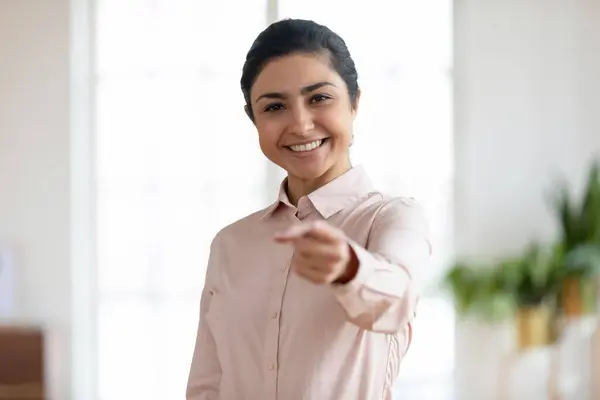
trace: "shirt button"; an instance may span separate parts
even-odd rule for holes
[[[274,370],[275,367],[273,363],[269,363],[268,368],[270,371]]]
[[[287,270],[287,265],[284,265],[280,267],[280,269],[283,273],[284,272]]]
[[[271,318],[273,319],[276,319],[278,316],[278,312],[274,312],[271,314]]]

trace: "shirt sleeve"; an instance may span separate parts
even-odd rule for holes
[[[218,400],[220,387],[221,375],[221,367],[217,356],[215,340],[205,321],[206,314],[209,309],[213,293],[214,278],[218,271],[221,257],[218,247],[217,237],[212,241],[205,282],[201,297],[199,324],[191,366],[187,385],[186,400]]]
[[[384,333],[396,333],[406,328],[414,316],[419,295],[418,275],[427,267],[431,252],[428,225],[422,208],[413,199],[403,198],[395,198],[384,204],[375,218],[370,232],[366,249],[351,241],[350,245],[357,257],[359,264],[358,271],[353,280],[345,284],[332,286],[334,293],[352,322],[363,329]]]

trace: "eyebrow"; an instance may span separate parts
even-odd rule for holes
[[[307,94],[321,88],[325,86],[329,86],[338,87],[331,82],[323,81],[303,87],[300,92],[303,96]],[[271,99],[284,99],[287,97],[284,93],[278,92],[269,92],[261,95],[256,98],[255,103],[264,98]]]

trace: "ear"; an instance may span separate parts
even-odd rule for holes
[[[355,99],[352,105],[353,112],[353,116],[356,117],[357,111],[358,113],[359,103],[360,105],[361,91],[358,87]]]
[[[244,108],[245,113],[252,122],[254,125],[254,117],[251,108],[247,105],[245,105]]]

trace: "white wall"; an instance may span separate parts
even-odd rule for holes
[[[544,196],[552,189],[553,180],[562,173],[580,183],[591,156],[600,152],[600,2],[591,0],[455,0],[455,69],[456,147],[455,240],[457,254],[484,258],[497,256],[521,248],[534,238],[547,239],[554,237],[556,227],[546,205]],[[467,324],[458,323],[456,353],[459,399],[492,398],[499,360],[511,349],[512,331],[508,328],[479,330]],[[529,384],[536,381],[544,386],[544,355],[527,373]]]
[[[456,245],[458,254],[493,255],[520,247],[531,238],[552,236],[554,228],[542,198],[562,171],[569,177],[580,179],[591,153],[600,149],[600,2],[590,0],[502,0],[457,0],[455,4],[456,146]]]
[[[48,329],[48,368],[52,399],[69,400],[71,353],[70,336],[71,332],[70,231],[70,191],[69,38],[69,0],[1,0],[0,5],[0,240],[9,243],[15,250],[17,273],[17,288],[16,309],[19,319],[27,323],[41,323]]]

